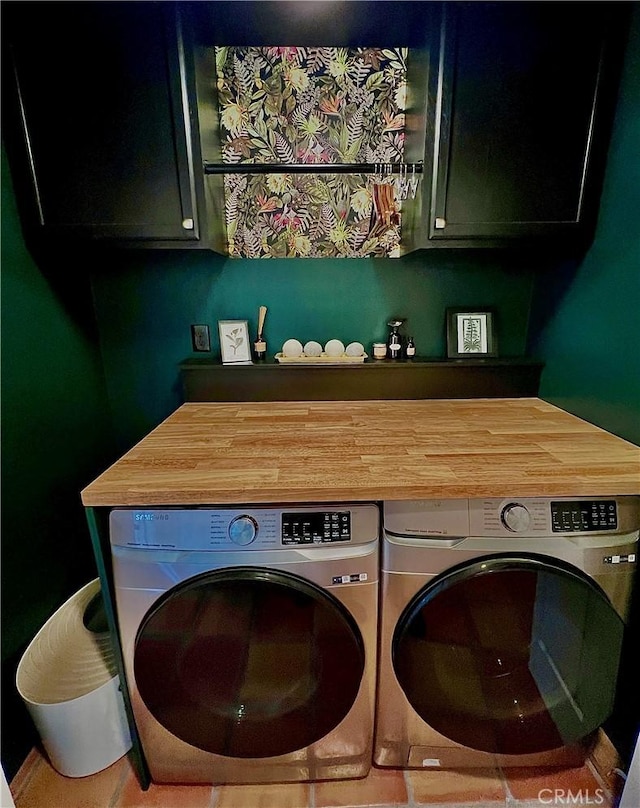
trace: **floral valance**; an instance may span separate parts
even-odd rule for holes
[[[366,48],[218,47],[215,52],[223,162],[250,164],[402,163],[404,157],[407,50]],[[399,254],[401,231],[401,206],[387,190],[389,182],[362,174],[242,174],[224,176],[225,210],[229,255],[240,257],[347,257],[392,256]]]

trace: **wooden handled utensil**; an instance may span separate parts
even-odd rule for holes
[[[266,317],[267,307],[265,306],[260,306],[259,311],[257,334],[258,340],[262,340],[263,330],[265,318]]]

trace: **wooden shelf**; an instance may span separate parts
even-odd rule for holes
[[[244,365],[224,365],[209,358],[194,357],[179,363],[185,402],[266,401],[398,400],[448,398],[508,398],[537,396],[543,363],[533,359],[517,357],[482,359],[446,360],[419,357],[405,360],[369,360],[357,365],[311,366],[279,363],[271,359]]]

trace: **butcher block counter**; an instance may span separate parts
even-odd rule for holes
[[[640,494],[640,448],[538,398],[491,399],[464,400],[343,401],[207,403],[186,403],[82,491],[82,502],[87,507],[141,505],[209,505],[292,502],[369,501],[398,499],[551,496],[602,496]]]

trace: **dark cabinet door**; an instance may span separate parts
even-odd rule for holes
[[[585,3],[445,2],[433,140],[434,159],[429,238],[474,240],[578,234],[592,226],[598,201],[605,147],[614,103],[615,70],[610,59],[614,36],[622,27],[619,4]]]
[[[15,180],[26,185],[31,212],[27,217],[36,232],[54,237],[85,237],[139,243],[199,240],[190,120],[179,40],[171,17],[173,4],[146,2],[45,2],[8,4],[5,35],[10,59],[21,162],[26,168]]]

